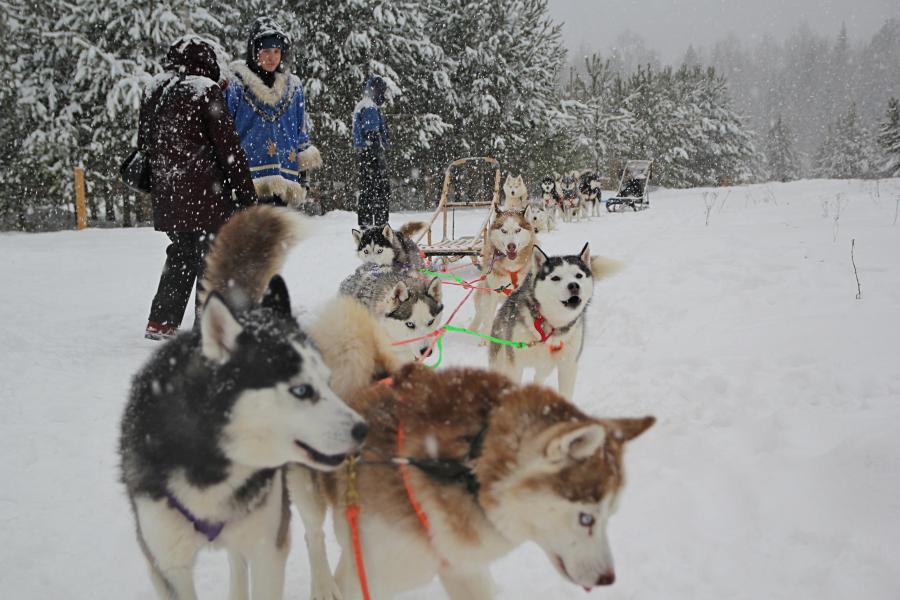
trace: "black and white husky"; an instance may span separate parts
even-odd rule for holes
[[[357,452],[369,429],[363,419],[336,396],[328,384],[330,373],[319,354],[293,317],[285,283],[278,274],[287,248],[299,239],[301,219],[290,210],[261,205],[236,216],[223,228],[213,244],[204,281],[206,296],[199,331],[179,335],[156,352],[135,376],[120,430],[121,475],[136,519],[136,533],[159,598],[196,599],[192,573],[198,550],[209,545],[227,550],[231,567],[231,598],[247,598],[248,576],[253,600],[274,600],[282,598],[285,563],[289,547],[289,508],[283,470],[285,463],[299,463],[318,470],[336,470],[347,454]]]
[[[581,208],[584,216],[588,217],[600,215],[601,186],[600,176],[595,172],[591,171],[585,171],[579,177],[579,193],[581,197]]]
[[[572,400],[578,363],[585,339],[585,311],[593,293],[594,282],[619,270],[619,263],[602,257],[591,257],[586,243],[579,255],[549,257],[537,246],[533,254],[533,268],[521,286],[509,296],[501,307],[493,323],[492,336],[500,339],[527,342],[529,346],[521,348],[491,343],[489,350],[490,367],[508,376],[515,382],[521,382],[524,369],[530,367],[535,369],[534,382],[542,384],[554,369],[558,370],[558,387],[560,394]]]
[[[417,270],[426,267],[418,246],[411,237],[429,226],[424,222],[411,222],[403,225],[399,230],[394,230],[388,223],[380,228],[376,227],[368,228],[362,231],[356,229],[352,230],[353,239],[356,245],[357,256],[365,263],[372,263],[394,267],[407,270]]]
[[[560,208],[564,222],[570,222],[580,220],[581,216],[581,207],[580,203],[581,199],[578,192],[578,174],[575,170],[561,175],[556,183],[560,194]]]
[[[426,353],[427,349],[432,346],[433,338],[424,337],[440,328],[443,309],[441,283],[437,277],[429,279],[418,273],[394,267],[369,263],[364,263],[342,282],[339,289],[340,294],[351,297],[366,307],[384,329],[393,343],[419,338],[416,342],[395,346],[395,353],[401,363],[413,360]]]
[[[555,230],[556,216],[561,207],[561,196],[558,189],[556,179],[550,176],[546,176],[541,181],[541,202],[544,208],[548,213],[553,222]]]

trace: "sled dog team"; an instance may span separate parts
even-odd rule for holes
[[[615,569],[606,529],[624,483],[623,447],[654,424],[654,418],[598,418],[583,413],[571,400],[585,336],[585,314],[596,282],[617,270],[617,262],[591,255],[587,243],[572,255],[549,256],[538,247],[526,196],[515,191],[493,217],[475,297],[476,316],[470,327],[499,339],[523,342],[517,347],[490,342],[489,369],[459,368],[430,369],[420,364],[444,318],[440,279],[422,274],[424,263],[412,238],[424,224],[352,232],[362,264],[339,285],[336,297],[304,327],[294,318],[287,286],[279,273],[290,248],[306,236],[304,219],[288,209],[260,205],[236,215],[219,231],[207,259],[199,330],[181,334],[161,347],[135,376],[120,430],[121,475],[135,517],[137,538],[159,598],[196,599],[192,571],[199,551],[207,546],[226,550],[230,567],[230,599],[282,599],[290,539],[291,502],[302,518],[311,576],[310,597],[316,600],[382,600],[421,586],[438,576],[451,600],[493,598],[490,565],[527,540],[540,545],[558,575],[586,589],[615,582]],[[323,523],[330,506],[341,554],[335,569],[328,563]],[[521,385],[524,368],[535,368],[535,384]],[[559,393],[540,384],[556,370]],[[571,182],[564,175],[559,182],[564,195]]]
[[[565,222],[579,221],[594,216],[600,216],[601,188],[601,179],[598,173],[588,170],[584,171],[569,171],[561,175],[547,176],[540,181],[540,195],[530,199],[527,187],[522,176],[508,174],[503,185],[505,207],[511,209],[528,209],[527,218],[538,233],[557,229],[557,216]]]

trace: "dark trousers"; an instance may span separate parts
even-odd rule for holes
[[[359,152],[359,195],[357,208],[358,216],[358,223],[361,229],[376,226],[380,227],[388,223],[389,216],[390,190],[385,159],[382,151],[376,151],[364,150]]]
[[[205,259],[210,245],[209,234],[202,232],[171,232],[167,234],[171,241],[166,250],[167,256],[160,279],[158,289],[151,305],[149,320],[177,327],[181,324],[195,281],[198,293],[205,266]]]

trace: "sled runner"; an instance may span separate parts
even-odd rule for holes
[[[629,160],[624,167],[616,195],[606,200],[606,207],[608,211],[613,212],[624,206],[629,206],[635,211],[649,207],[649,185],[652,169],[653,160]]]
[[[446,170],[439,204],[428,224],[428,228],[415,240],[427,258],[439,257],[447,264],[467,256],[471,257],[472,263],[478,266],[495,206],[499,206],[500,182],[500,165],[496,159],[489,157],[469,157],[452,161]],[[455,224],[456,209],[487,208],[478,230],[472,235],[456,235]],[[484,169],[493,169],[493,190],[488,197],[483,188],[479,190],[473,190],[471,184],[465,191],[450,183],[469,176],[469,184],[478,182],[479,177],[486,178],[491,174]],[[432,227],[438,218],[442,217],[441,238],[435,242],[432,233]],[[470,167],[463,172],[462,166]],[[476,170],[480,165],[481,173]]]

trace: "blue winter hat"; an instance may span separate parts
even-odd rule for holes
[[[283,50],[285,46],[285,40],[280,35],[272,34],[260,38],[257,40],[257,44],[258,49],[269,49],[278,48]]]
[[[380,106],[384,103],[386,98],[387,84],[384,79],[377,75],[369,78],[364,87],[364,93],[369,93],[376,104]]]

